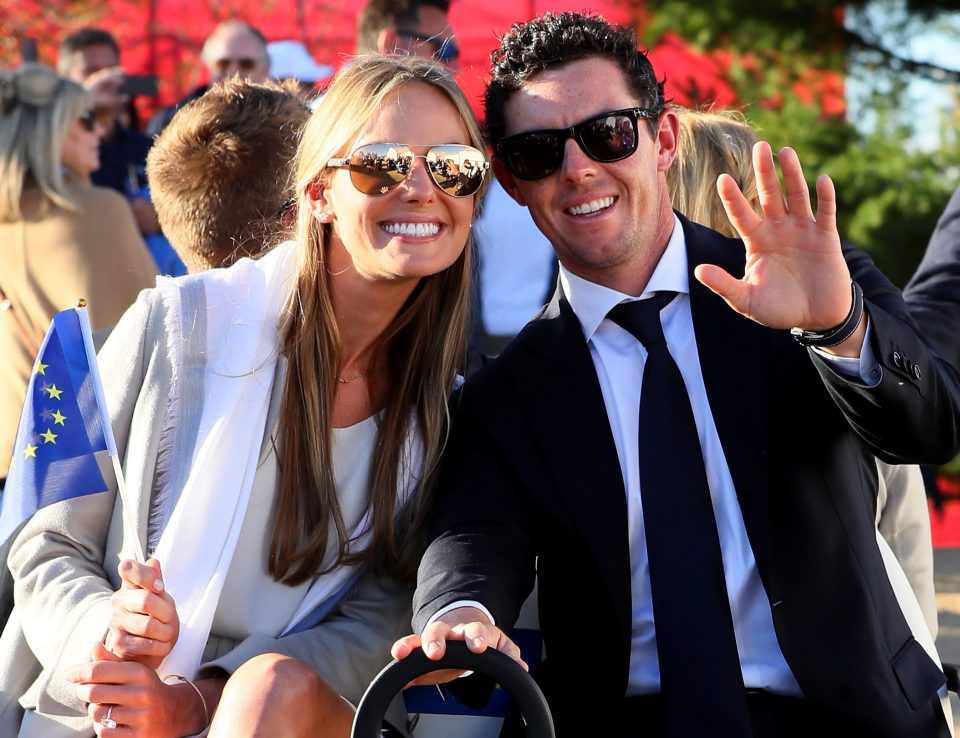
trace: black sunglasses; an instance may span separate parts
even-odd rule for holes
[[[330,159],[327,163],[328,168],[348,168],[352,185],[360,192],[369,195],[382,195],[401,184],[412,173],[416,158],[425,159],[427,169],[435,185],[447,194],[456,197],[465,197],[475,194],[480,188],[489,165],[484,154],[475,148],[460,144],[447,144],[431,146],[425,155],[414,154],[409,145],[398,143],[372,143],[360,146],[347,157]]]
[[[562,164],[566,139],[573,138],[588,157],[599,162],[614,162],[628,157],[636,151],[638,144],[638,119],[656,120],[663,108],[658,105],[656,109],[638,107],[606,112],[581,122],[568,128],[527,131],[504,138],[496,146],[496,152],[516,179],[537,180],[548,176],[558,170]]]
[[[400,36],[413,39],[420,43],[428,43],[434,48],[433,57],[442,63],[449,64],[459,59],[460,51],[456,43],[452,37],[442,38],[438,36],[432,36],[409,30],[401,30],[397,29],[396,34]]]
[[[96,115],[94,110],[91,109],[84,112],[78,119],[78,121],[83,128],[89,132],[94,132],[96,125]]]

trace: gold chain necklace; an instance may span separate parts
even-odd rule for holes
[[[338,376],[337,379],[338,383],[344,384],[348,384],[356,380],[368,375],[370,370],[368,370],[345,379]]]

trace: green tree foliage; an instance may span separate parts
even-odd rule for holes
[[[695,1],[649,0],[634,9],[643,42],[652,47],[665,32],[677,33],[703,53],[725,62],[727,80],[741,99],[745,114],[775,149],[788,144],[798,151],[811,185],[820,173],[829,173],[837,186],[840,235],[869,250],[877,263],[899,286],[906,283],[916,266],[939,215],[960,180],[960,152],[955,119],[942,121],[938,140],[914,143],[916,123],[931,124],[924,102],[906,97],[907,81],[920,77],[950,88],[958,84],[960,73],[909,57],[910,41],[960,7],[960,3],[928,0],[896,0],[844,2],[803,0],[757,3],[752,0],[716,0],[708,5]],[[826,113],[819,87],[833,75],[856,75],[862,89],[856,109],[868,112],[869,122]],[[707,105],[710,100],[691,100],[692,105]]]

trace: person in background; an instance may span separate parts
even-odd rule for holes
[[[220,23],[206,39],[201,50],[200,59],[208,73],[208,82],[195,89],[174,105],[164,108],[155,113],[148,124],[146,132],[150,137],[156,137],[166,126],[180,107],[199,97],[212,85],[221,80],[234,76],[257,81],[268,79],[270,62],[267,52],[267,41],[263,33],[251,25],[241,20],[229,20]]]
[[[157,139],[148,157],[148,178],[156,200],[160,222],[190,273],[229,266],[243,256],[255,257],[281,242],[290,234],[296,214],[293,183],[295,153],[310,111],[290,87],[271,82],[254,82],[233,77],[211,88],[207,93],[180,109]]]
[[[450,0],[370,0],[358,16],[357,53],[410,54],[432,58],[443,63],[454,74],[459,71],[459,52],[449,20]]]
[[[762,211],[752,160],[752,151],[758,137],[742,114],[736,111],[704,111],[674,108],[679,124],[677,152],[672,165],[667,171],[667,183],[674,208],[691,220],[735,239],[737,234],[725,211],[716,184],[720,174],[728,174],[759,215]],[[892,465],[878,460],[877,526],[884,542],[899,563],[898,569],[890,573],[895,585],[905,576],[915,601],[908,601],[897,591],[905,612],[920,608],[932,648],[938,632],[937,606],[934,584],[934,566],[930,521],[923,480],[918,465]],[[924,334],[928,328],[913,311],[908,300],[908,307]],[[923,635],[913,628],[918,638]]]
[[[282,40],[269,43],[267,49],[270,60],[270,78],[279,81],[289,80],[297,85],[298,93],[309,104],[319,93],[317,85],[329,79],[333,73],[333,68],[329,65],[317,63],[303,44],[294,40]]]
[[[103,129],[94,111],[92,95],[81,86],[56,75],[51,69],[34,63],[26,63],[16,70],[0,72],[0,357],[0,490],[10,465],[23,396],[34,367],[34,360],[53,315],[86,298],[93,330],[103,332],[112,327],[134,301],[139,291],[153,284],[157,269],[144,245],[127,201],[113,190],[91,185],[89,177],[99,166],[99,144]],[[0,585],[0,611],[4,622],[11,604],[8,589]],[[2,576],[7,575],[4,549]]]
[[[94,184],[112,188],[126,195],[130,202],[140,230],[161,274],[175,276],[185,273],[185,268],[161,230],[146,181],[145,168],[146,157],[153,139],[124,124],[121,118],[131,99],[121,91],[126,75],[120,64],[120,49],[112,34],[102,29],[86,28],[66,37],[59,48],[58,70],[64,76],[85,86],[93,94],[98,120],[106,131],[100,145],[101,166],[91,177]]]
[[[129,97],[120,91],[126,75],[120,64],[120,48],[112,33],[98,28],[84,28],[65,37],[58,50],[57,69],[59,74],[86,87],[93,95],[95,112],[104,132],[100,146],[100,166],[91,176],[93,184],[114,189],[130,198],[142,235],[159,231],[156,215],[149,200],[139,195],[146,183],[145,172],[146,157],[152,139],[121,123],[121,112],[129,102]]]
[[[209,729],[209,737],[347,738],[356,702],[389,657],[389,643],[410,621],[410,587],[423,546],[422,526],[447,428],[449,396],[465,359],[471,273],[470,225],[488,172],[479,129],[461,89],[439,65],[421,58],[360,58],[341,72],[303,132],[296,160],[297,236],[260,257],[176,279],[161,279],[124,316],[99,354],[108,407],[119,448],[135,532],[121,524],[116,488],[42,508],[14,539],[9,560],[17,587],[17,606],[0,641],[0,735],[86,737],[179,738]],[[153,558],[141,564],[131,558],[134,537]],[[389,720],[402,730],[407,717],[399,702]]]

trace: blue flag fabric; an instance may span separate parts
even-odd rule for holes
[[[43,343],[27,389],[6,484],[0,503],[0,543],[5,542],[18,527],[39,509],[56,502],[106,490],[107,486],[100,472],[94,453],[109,449],[95,393],[92,363],[85,348],[79,310],[71,309],[55,315]]]

